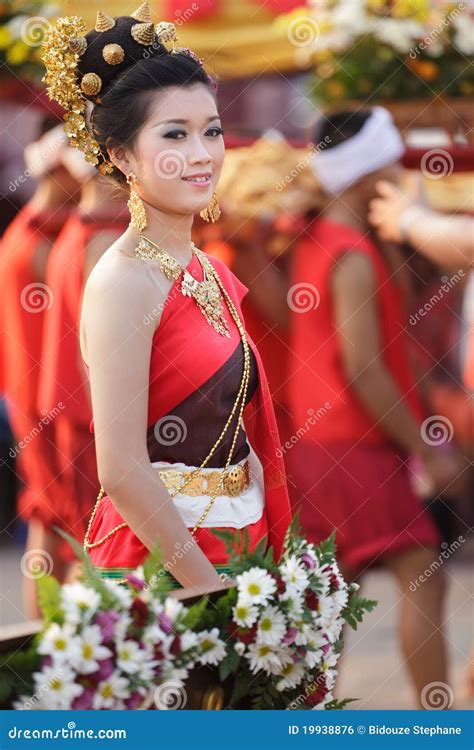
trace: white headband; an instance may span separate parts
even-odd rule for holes
[[[391,113],[383,107],[375,106],[360,131],[352,137],[337,146],[316,152],[311,158],[311,167],[318,181],[326,192],[334,194],[339,194],[363,177],[391,163],[398,161],[405,152],[405,147],[401,136],[393,121]]]
[[[62,163],[71,175],[80,183],[82,183],[88,180],[96,174],[100,174],[94,166],[86,161],[83,153],[80,149],[73,147],[68,144],[63,150],[61,157]]]
[[[68,144],[68,138],[64,130],[64,126],[60,124],[43,134],[36,142],[28,144],[24,150],[24,158],[27,169],[34,178],[38,178],[43,176],[61,164],[63,150]]]

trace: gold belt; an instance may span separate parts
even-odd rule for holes
[[[193,496],[210,496],[217,491],[217,495],[224,495],[236,497],[249,487],[250,482],[249,465],[247,460],[243,465],[237,465],[227,469],[219,469],[205,472],[201,470],[195,474],[194,478],[188,483],[183,492],[184,495]],[[157,469],[158,473],[166,488],[179,494],[179,489],[194,470]]]

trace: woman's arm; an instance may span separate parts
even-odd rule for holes
[[[419,424],[404,402],[399,388],[384,362],[379,325],[379,311],[377,305],[377,281],[370,261],[360,253],[355,252],[346,255],[332,273],[332,288],[335,323],[341,347],[344,367],[349,385],[379,428],[393,441],[404,448],[408,454],[420,456],[435,486],[440,489],[454,480],[464,468],[454,451],[449,455],[442,454],[423,440]]]
[[[413,201],[410,195],[402,192],[395,186],[385,181],[381,181],[376,185],[379,195],[370,202],[369,219],[376,228],[381,239],[398,243],[407,241],[421,253],[440,266],[464,268],[474,264],[474,221],[472,217],[460,215],[446,215],[433,210]]]
[[[151,549],[159,542],[163,557],[173,575],[184,587],[211,588],[221,584],[220,578],[185,526],[168,492],[150,462],[146,444],[149,372],[153,327],[145,323],[146,317],[162,300],[157,300],[157,287],[150,281],[145,268],[140,266],[135,259],[121,256],[97,267],[92,274],[86,287],[83,306],[84,358],[89,364],[98,469],[100,482],[127,524],[147,548]],[[188,551],[176,560],[177,548]]]

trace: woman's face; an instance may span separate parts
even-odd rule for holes
[[[153,94],[154,100],[149,119],[141,129],[134,145],[133,153],[128,154],[129,168],[138,177],[138,191],[143,199],[160,210],[181,215],[199,212],[208,206],[219,179],[225,151],[221,125],[214,97],[205,84],[197,83],[189,87],[171,87]]]

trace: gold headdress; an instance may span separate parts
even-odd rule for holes
[[[77,16],[58,18],[50,29],[44,45],[43,60],[46,70],[43,80],[46,84],[49,98],[56,101],[66,110],[64,127],[72,146],[80,149],[89,163],[97,167],[104,174],[113,173],[114,166],[87,127],[87,100],[96,105],[101,103],[102,98],[116,77],[130,66],[149,57],[167,54],[186,54],[203,63],[190,49],[177,47],[177,39],[175,25],[167,22],[153,23],[148,3],[144,1],[132,15],[113,18],[98,10],[94,29],[84,36],[85,28],[83,20]]]

